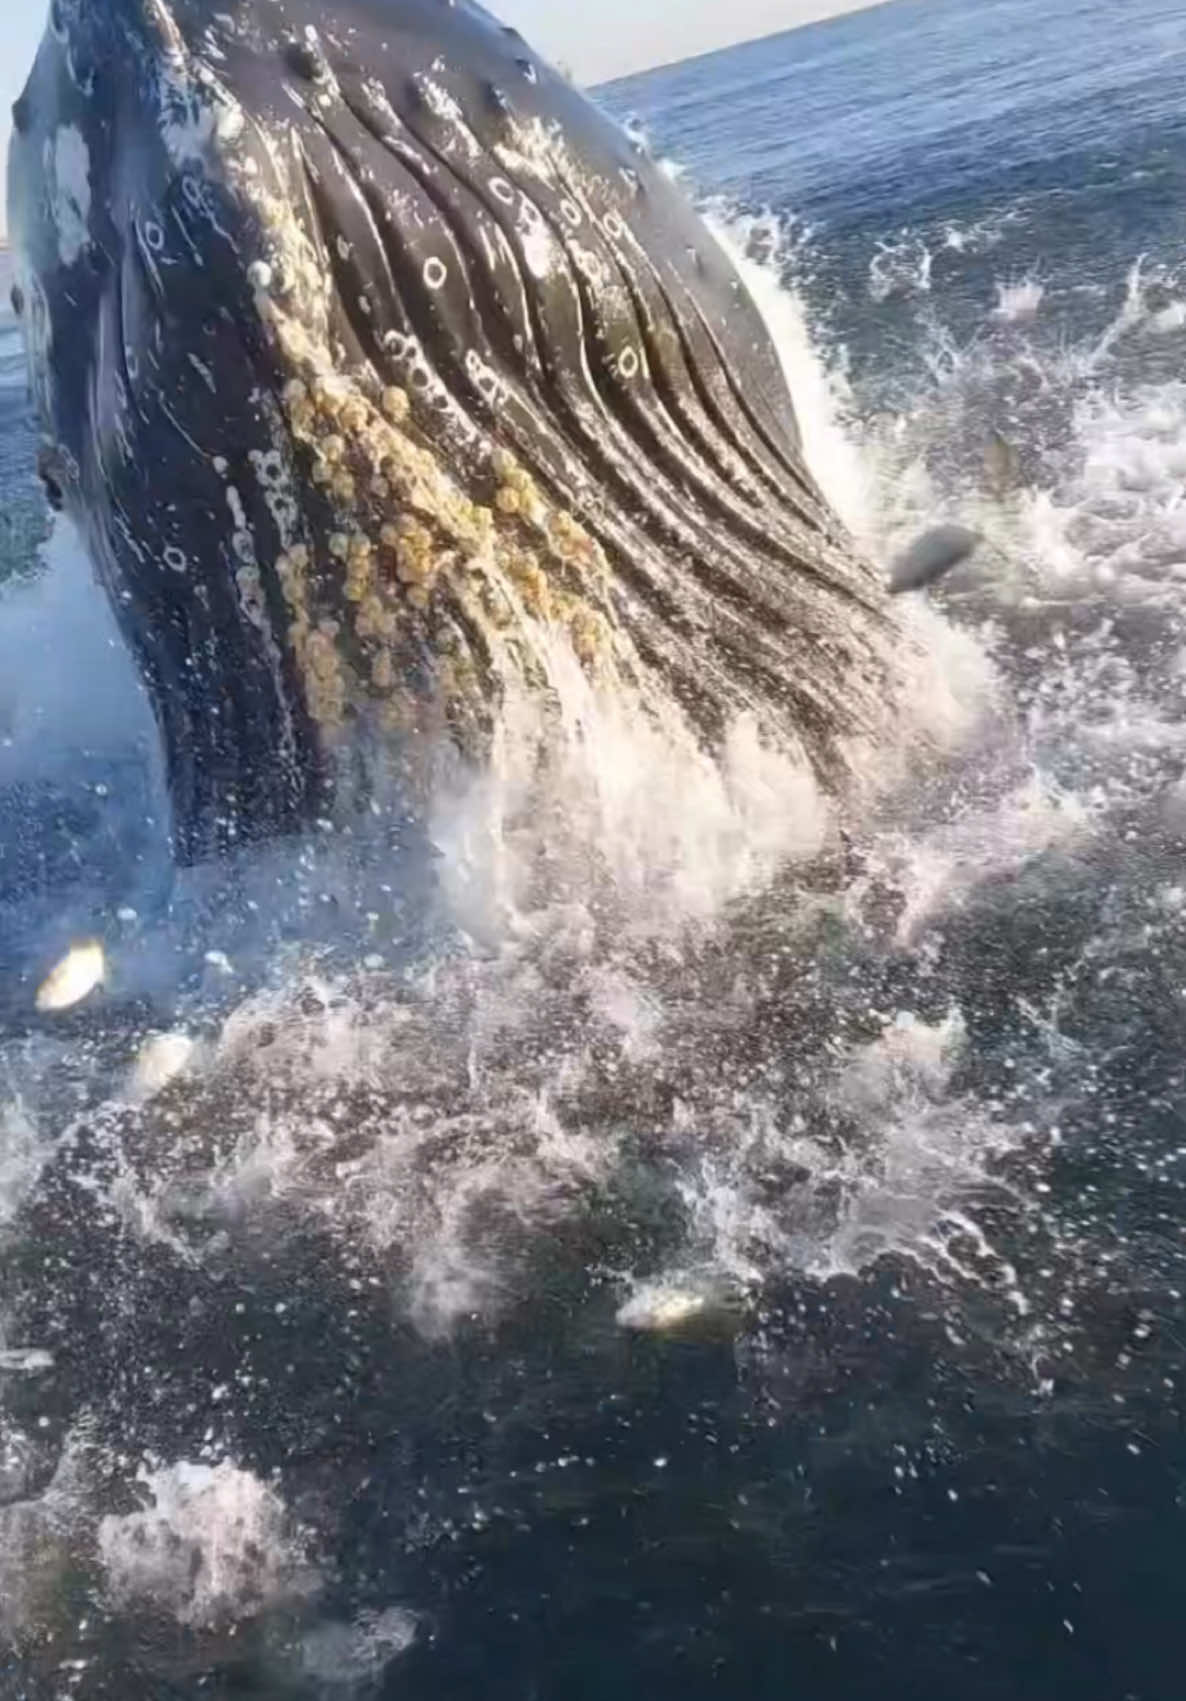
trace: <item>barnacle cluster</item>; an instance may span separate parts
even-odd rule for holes
[[[531,473],[508,448],[478,440],[467,473],[459,476],[432,432],[433,416],[398,385],[380,385],[369,371],[346,377],[315,355],[308,339],[273,315],[293,375],[282,394],[288,428],[314,488],[304,530],[314,542],[285,550],[275,568],[289,611],[288,637],[313,717],[327,730],[342,725],[351,706],[398,701],[398,712],[379,719],[407,726],[412,679],[454,726],[474,724],[476,704],[458,701],[465,695],[490,698],[499,688],[498,668],[515,667],[524,678],[542,676],[540,629],[564,632],[581,663],[592,668],[606,652],[609,630],[608,566],[600,546],[571,511],[542,492]]]

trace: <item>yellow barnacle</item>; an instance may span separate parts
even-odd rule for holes
[[[520,493],[513,485],[502,485],[495,496],[495,506],[499,512],[505,515],[515,515],[520,511],[521,503]]]
[[[346,445],[344,439],[339,434],[329,434],[323,439],[320,447],[323,458],[332,465],[336,465],[344,459]]]
[[[381,400],[383,411],[394,422],[401,422],[407,418],[410,410],[409,398],[405,390],[396,386],[391,386],[384,389]]]
[[[350,535],[348,546],[348,557],[352,563],[368,561],[373,553],[373,547],[370,539],[360,532],[356,532]]]
[[[397,548],[401,540],[401,533],[397,525],[388,521],[380,529],[380,540],[383,545],[391,550]]]
[[[336,419],[342,408],[344,399],[339,389],[330,381],[324,378],[320,378],[315,381],[313,392],[313,398],[319,410],[328,417]]]
[[[362,602],[355,620],[355,630],[360,638],[376,636],[381,632],[385,612],[383,604],[378,595],[372,592]]]
[[[402,543],[397,555],[397,575],[404,584],[416,584],[428,578],[431,572],[431,562],[426,552],[411,548]]]
[[[339,662],[333,645],[314,631],[310,636],[307,647],[308,665],[317,679],[323,683],[337,675],[339,671]]]
[[[290,427],[299,441],[311,441],[314,435],[316,422],[316,416],[311,404],[306,401],[299,404],[292,405],[289,410]]]
[[[329,539],[329,547],[331,554],[340,559],[346,559],[349,553],[350,541],[348,535],[342,532],[332,533]]]
[[[298,378],[292,378],[285,384],[283,394],[284,400],[290,408],[307,402],[309,398],[308,388],[303,381]]]
[[[422,611],[428,609],[431,593],[430,588],[422,584],[415,584],[408,589],[407,596],[408,602],[412,607]]]
[[[382,651],[377,654],[372,663],[371,670],[371,678],[375,687],[382,690],[389,690],[394,683],[395,673],[391,657],[386,651]]]
[[[414,699],[406,691],[398,691],[382,705],[380,712],[381,723],[387,731],[410,733],[415,728],[417,719],[417,707]]]
[[[370,555],[354,556],[350,558],[344,590],[347,600],[357,603],[362,601],[374,588],[374,574],[372,561]]]
[[[354,479],[349,472],[341,471],[335,475],[332,484],[333,494],[345,505],[353,504],[356,494],[356,487]]]
[[[587,609],[578,609],[571,619],[569,629],[574,649],[581,662],[590,663],[596,658],[602,640],[602,624],[598,616]]]
[[[390,496],[390,485],[387,479],[379,474],[372,478],[370,485],[370,492],[381,501]]]
[[[339,413],[339,423],[346,432],[353,434],[358,432],[366,425],[368,418],[368,410],[364,401],[359,396],[351,396],[344,403]]]

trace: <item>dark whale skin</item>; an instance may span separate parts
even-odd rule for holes
[[[558,640],[605,691],[635,693],[642,713],[676,713],[711,747],[741,714],[754,717],[765,740],[802,754],[829,786],[843,783],[854,744],[883,734],[895,694],[894,633],[884,588],[849,540],[807,471],[791,398],[771,338],[733,265],[665,173],[581,94],[478,6],[419,0],[56,0],[32,74],[15,110],[8,208],[48,493],[76,519],[138,663],[162,732],[179,857],[192,860],[249,837],[297,827],[351,795],[351,751],[380,747],[407,773],[441,740],[480,758],[508,688],[552,689]]]

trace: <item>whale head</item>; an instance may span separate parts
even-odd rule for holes
[[[325,811],[363,734],[403,762],[440,739],[479,754],[510,683],[549,692],[560,651],[605,689],[674,707],[709,744],[743,711],[834,778],[849,740],[884,720],[890,669],[884,598],[805,469],[794,411],[772,343],[733,266],[664,173],[598,110],[477,5],[407,0],[57,0],[14,120],[8,214],[47,494],[76,520],[144,678],[162,732],[179,855],[193,858],[252,834],[280,831]]]

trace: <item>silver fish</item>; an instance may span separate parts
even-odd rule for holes
[[[890,589],[892,594],[901,594],[931,584],[969,556],[980,541],[980,535],[959,525],[945,524],[926,531],[904,552],[896,558],[891,568]]]
[[[71,1008],[86,999],[105,979],[106,965],[103,947],[98,941],[90,940],[74,945],[56,965],[39,988],[36,995],[36,1009],[42,1013],[60,1012]]]

